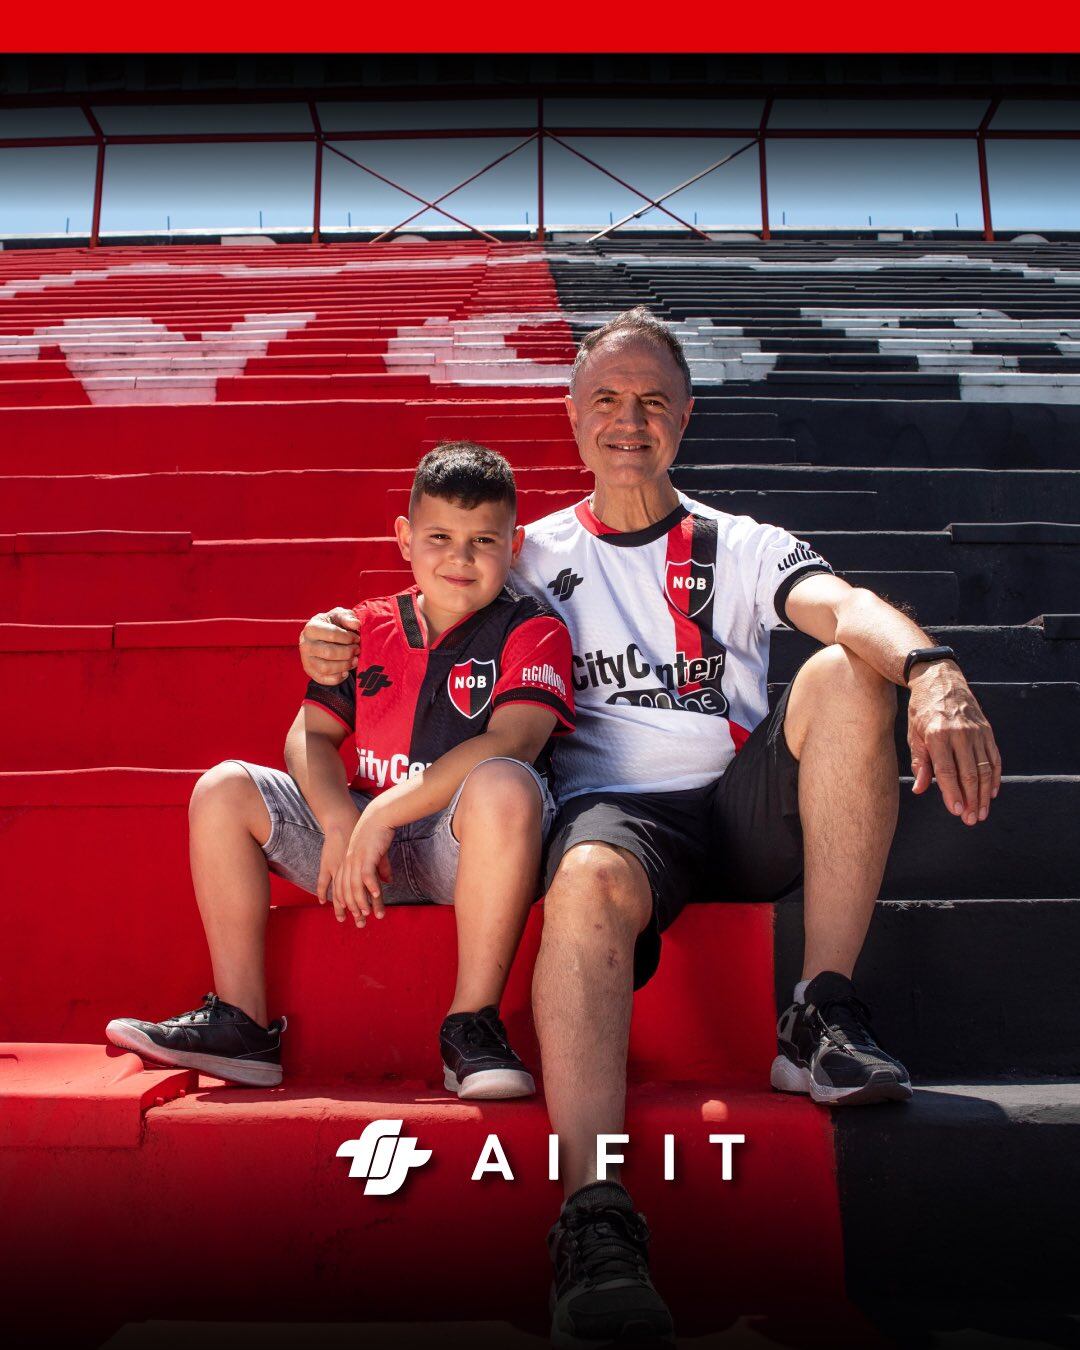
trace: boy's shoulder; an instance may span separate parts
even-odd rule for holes
[[[565,625],[562,616],[542,598],[526,591],[515,589],[515,579],[512,574],[498,599],[507,607],[510,627],[517,627],[522,623],[535,618],[550,619],[561,625]]]

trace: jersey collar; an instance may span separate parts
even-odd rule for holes
[[[399,622],[407,644],[411,649],[427,649],[426,626],[417,602],[419,587],[415,585],[395,596]],[[515,599],[505,586],[489,605],[462,618],[445,630],[431,646],[429,650],[454,649],[482,624],[495,607]]]
[[[635,547],[648,544],[666,535],[689,513],[682,501],[662,520],[636,531],[621,532],[613,529],[598,518],[593,511],[587,498],[574,508],[578,520],[587,531],[604,542],[620,547]]]

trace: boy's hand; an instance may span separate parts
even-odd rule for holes
[[[328,612],[315,615],[302,630],[299,641],[299,648],[302,665],[308,676],[323,685],[334,686],[341,684],[358,663],[359,635],[359,621],[354,611],[343,607],[337,607]]]
[[[353,830],[343,862],[335,878],[335,895],[339,892],[344,903],[353,915],[358,927],[364,927],[371,913],[380,919],[386,914],[380,886],[393,880],[388,855],[394,836],[394,827],[381,824],[373,807],[368,807]]]
[[[320,904],[324,905],[329,901],[333,904],[338,920],[344,922],[345,912],[336,888],[332,884],[345,856],[353,829],[359,818],[359,813],[354,812],[351,818],[343,817],[341,821],[329,826],[324,836],[316,893]]]

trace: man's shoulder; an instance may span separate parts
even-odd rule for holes
[[[524,549],[542,547],[550,540],[563,539],[569,534],[583,529],[576,513],[579,502],[544,516],[524,526],[525,540]]]
[[[711,522],[716,528],[718,540],[730,548],[738,548],[751,542],[763,533],[771,532],[775,527],[745,514],[730,514],[679,492],[680,500],[690,516]]]

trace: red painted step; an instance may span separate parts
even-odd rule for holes
[[[208,1080],[199,1090],[147,1110],[142,1145],[110,1151],[73,1147],[0,1150],[0,1182],[9,1215],[64,1214],[62,1226],[23,1222],[5,1263],[8,1286],[39,1311],[55,1293],[56,1270],[64,1270],[64,1303],[135,1322],[176,1306],[176,1264],[196,1253],[201,1267],[229,1271],[229,1281],[197,1281],[183,1297],[186,1316],[266,1321],[296,1316],[335,1320],[544,1318],[550,1273],[543,1239],[560,1206],[560,1185],[547,1179],[548,1124],[540,1101],[470,1105],[410,1087],[312,1087],[258,1092],[213,1087]],[[654,1232],[652,1271],[681,1329],[716,1330],[741,1315],[801,1313],[843,1300],[841,1232],[829,1118],[821,1109],[769,1093],[658,1086],[630,1090],[626,1180]],[[375,1120],[402,1120],[402,1133],[435,1153],[394,1196],[367,1195],[336,1150]],[[489,1134],[497,1133],[515,1176],[469,1180]],[[732,1180],[722,1181],[720,1146],[707,1142],[710,1134],[744,1134],[747,1143],[733,1147]],[[676,1179],[662,1180],[663,1134],[675,1135]],[[482,1255],[483,1280],[462,1279],[461,1251]],[[799,1260],[784,1263],[782,1254],[801,1233]],[[115,1277],[121,1251],[124,1278]]]
[[[10,476],[0,479],[0,533],[78,531],[93,529],[119,530],[184,531],[199,539],[271,537],[286,538],[314,527],[331,538],[358,533],[360,510],[364,510],[373,530],[381,534],[385,515],[377,508],[388,487],[408,488],[413,478],[413,466],[395,469],[317,469],[105,475]],[[515,474],[521,492],[568,490],[584,497],[592,484],[579,460],[568,455],[564,467],[516,469]]]
[[[393,567],[401,562],[396,542],[389,538],[289,540],[197,541],[182,533],[143,534],[101,531],[78,534],[0,536],[0,623],[41,623],[65,612],[82,624],[237,616],[272,618],[305,617],[326,607],[328,596],[362,599],[361,574],[368,569]]]
[[[5,842],[3,909],[8,944],[21,955],[0,973],[0,1040],[103,1041],[105,1023],[114,1016],[160,1017],[195,1005],[213,981],[187,867],[187,805],[196,772],[114,769],[30,774],[0,774],[0,826]],[[295,1078],[358,1082],[397,1077],[437,1082],[436,1031],[452,994],[455,953],[453,910],[442,906],[399,907],[364,930],[336,922],[333,912],[276,878],[269,941],[269,991],[273,1013],[290,1015],[284,1062]],[[757,904],[691,905],[666,936],[659,974],[637,997],[632,1036],[631,1075],[635,1081],[765,1084],[772,1056],[774,1029],[772,906]],[[529,1008],[530,973],[539,937],[541,910],[535,907],[503,1004],[511,1033],[535,1063]],[[63,840],[63,867],[56,869],[57,840]]]
[[[431,406],[445,409],[454,399],[453,387],[440,387],[438,402],[379,400],[311,404],[295,403],[238,404],[177,407],[129,406],[110,408],[36,408],[0,410],[0,474],[137,473],[157,471],[385,467],[415,466]],[[518,398],[518,391],[490,391],[504,411],[516,400],[521,420],[533,434],[531,418],[540,419],[551,407],[549,399]],[[566,463],[564,453],[554,457],[541,445],[534,454],[515,456],[515,466]],[[498,418],[484,431],[470,421],[449,434],[483,440],[504,424]],[[558,436],[565,433],[565,422],[559,421]]]

